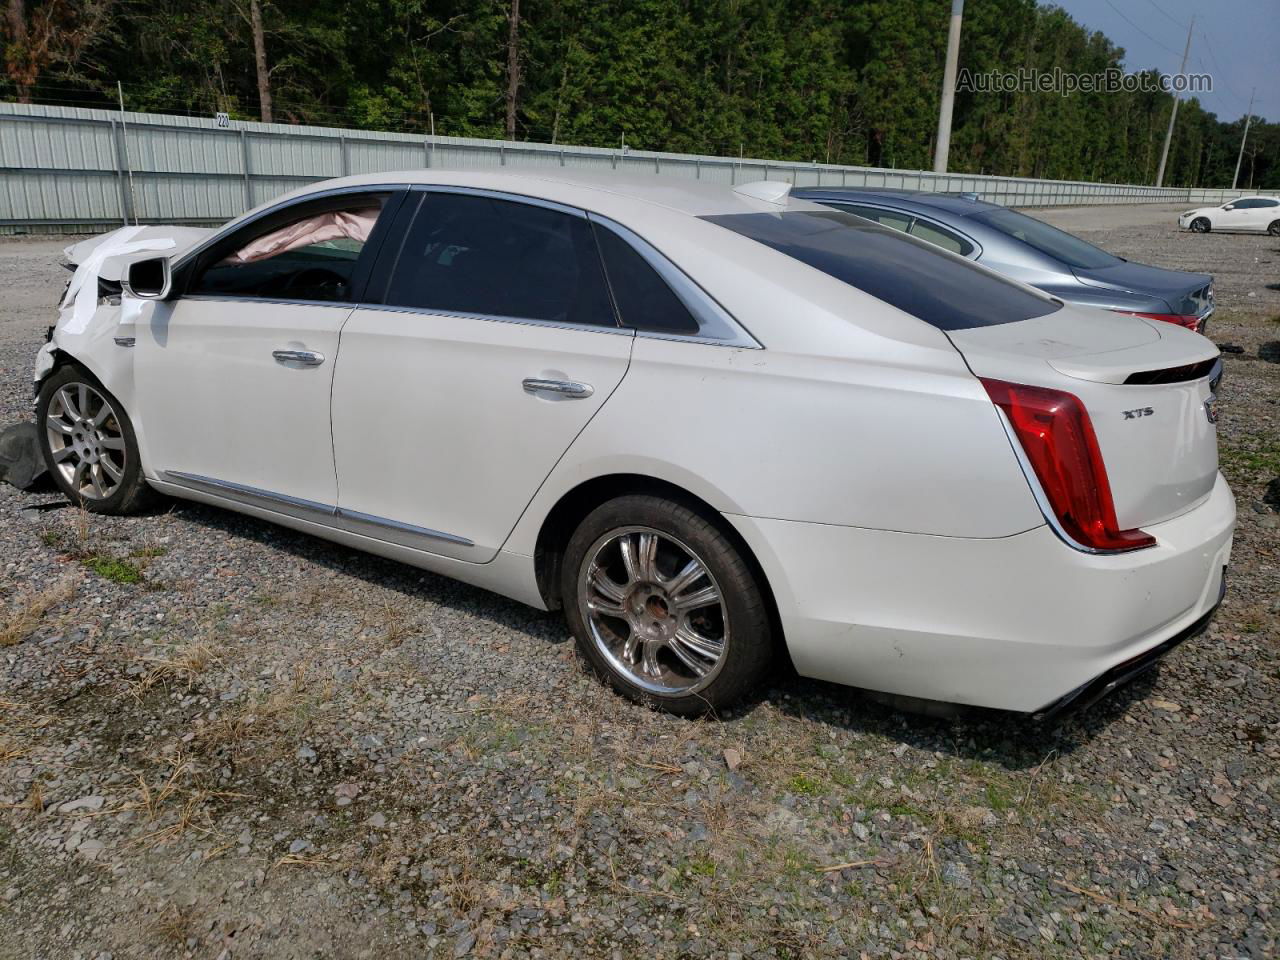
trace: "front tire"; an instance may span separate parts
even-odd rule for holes
[[[1269,235],[1273,236],[1280,237],[1280,220],[1276,220],[1270,224],[1267,231]]]
[[[38,396],[36,413],[41,449],[50,475],[67,498],[91,512],[113,515],[132,514],[142,509],[155,496],[143,477],[136,435],[122,405],[94,376],[76,363],[58,369],[43,382]]]
[[[619,692],[638,702],[680,715],[696,715],[730,706],[748,696],[760,683],[773,654],[773,631],[763,592],[749,563],[713,518],[674,501],[651,495],[626,495],[599,506],[583,520],[568,542],[562,567],[560,588],[567,619],[583,658]]]
[[[1211,230],[1211,223],[1206,217],[1198,217],[1190,223],[1190,228],[1193,232],[1202,233],[1209,233]]]

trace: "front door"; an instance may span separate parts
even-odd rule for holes
[[[142,451],[150,473],[159,479],[295,512],[333,512],[338,496],[330,427],[330,397],[340,329],[351,313],[373,251],[372,231],[387,196],[362,194],[307,202],[268,216],[216,243],[178,272],[176,299],[157,305],[148,324],[137,330],[135,372],[139,409],[143,412]]]
[[[621,381],[629,364],[632,334],[617,323],[588,219],[573,211],[475,193],[431,191],[405,203],[395,232],[404,242],[389,241],[377,269],[393,261],[381,306],[360,306],[345,325],[333,392],[333,428],[341,521],[373,537],[464,560],[484,562],[494,557],[547,474]]]

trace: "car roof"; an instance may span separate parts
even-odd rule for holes
[[[1003,208],[997,205],[968,196],[920,191],[867,188],[827,187],[806,187],[794,191],[795,196],[812,200],[837,200],[851,202],[887,203],[893,206],[908,209],[944,211],[952,216],[964,217]]]
[[[792,198],[780,206],[736,191],[732,185],[686,178],[664,176],[532,169],[491,171],[462,171],[437,168],[389,172],[340,178],[311,184],[288,195],[293,200],[315,192],[391,184],[461,186],[505,192],[591,207],[587,200],[593,195],[602,202],[607,198],[610,205],[631,202],[657,206],[696,217],[741,213],[780,212],[784,210],[819,210],[824,208],[806,199]]]

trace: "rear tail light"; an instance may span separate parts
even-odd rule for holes
[[[1203,318],[1197,315],[1164,314],[1126,311],[1120,310],[1115,312],[1178,325],[1196,332],[1202,332]]]
[[[982,382],[992,401],[1005,413],[1063,531],[1080,546],[1094,551],[1123,552],[1154,546],[1157,540],[1140,529],[1120,530],[1106,470],[1089,416],[1077,396],[1062,391],[983,378]]]

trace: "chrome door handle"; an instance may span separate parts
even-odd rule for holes
[[[323,363],[325,359],[324,355],[318,352],[302,350],[281,349],[273,351],[272,356],[278,363],[295,363],[308,366],[317,366]]]
[[[522,381],[523,390],[530,393],[549,393],[576,399],[587,398],[593,395],[595,389],[589,384],[573,381],[527,378]]]

